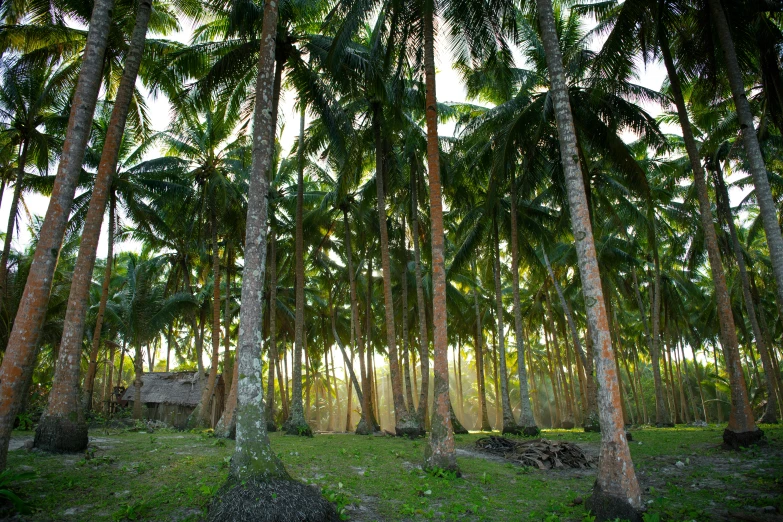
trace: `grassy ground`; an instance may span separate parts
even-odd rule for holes
[[[411,441],[388,437],[363,437],[341,434],[323,434],[311,439],[271,434],[272,444],[293,476],[323,488],[327,496],[344,506],[347,518],[359,521],[389,520],[590,521],[581,501],[590,491],[596,471],[540,471],[471,454],[472,443],[482,435],[472,434],[457,437],[462,478],[426,475],[420,467],[426,440]],[[233,443],[198,433],[157,432],[151,433],[93,429],[88,454],[52,455],[20,448],[9,452],[9,466],[12,470],[34,472],[36,477],[16,483],[15,490],[34,508],[31,514],[16,517],[20,520],[201,520],[212,495],[226,477]],[[783,428],[765,426],[768,445],[743,452],[727,452],[720,449],[722,427],[634,430],[632,452],[648,510],[647,520],[723,520],[730,512],[762,521],[775,519],[783,509]],[[579,431],[545,430],[544,437],[578,442],[589,454],[597,455],[600,436]],[[15,447],[32,438],[28,432],[16,432]]]

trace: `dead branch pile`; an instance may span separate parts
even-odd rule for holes
[[[508,460],[514,461],[526,466],[536,467],[543,470],[570,468],[581,469],[593,467],[595,459],[587,455],[575,444],[563,441],[554,441],[546,439],[524,440],[517,441],[495,436],[488,436],[477,440],[475,444],[478,450],[495,455],[501,456]]]

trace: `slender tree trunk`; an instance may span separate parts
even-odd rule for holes
[[[515,339],[517,346],[517,357],[518,363],[517,367],[520,391],[520,418],[519,425],[524,435],[529,436],[536,436],[540,431],[536,425],[530,401],[524,355],[525,347],[522,334],[522,319],[519,276],[519,250],[517,197],[516,184],[516,171],[512,168],[510,197],[511,201],[511,246],[512,262],[511,266],[513,294],[513,307],[515,331]]]
[[[87,447],[87,431],[79,398],[79,379],[82,342],[92,276],[106,204],[111,192],[111,185],[116,168],[127,116],[133,96],[136,78],[144,51],[147,29],[152,9],[151,0],[146,0],[138,3],[135,25],[125,60],[125,66],[113,108],[82,234],[76,265],[74,269],[64,326],[61,346],[46,414],[42,418],[36,430],[36,447],[54,451],[80,451]],[[72,430],[71,434],[63,433]]]
[[[746,156],[754,182],[756,199],[758,203],[770,254],[770,259],[776,283],[776,296],[779,309],[783,307],[783,239],[778,218],[776,204],[772,195],[766,167],[759,142],[750,105],[747,98],[743,76],[737,56],[732,35],[720,0],[708,0],[711,18],[716,29],[725,62],[727,75],[731,89],[746,152]]]
[[[268,310],[269,318],[269,335],[268,358],[270,362],[268,374],[266,406],[267,410],[267,427],[268,431],[276,431],[275,416],[274,410],[275,406],[274,388],[275,370],[278,359],[277,342],[276,338],[277,332],[276,322],[277,300],[277,274],[276,251],[276,231],[273,225],[269,233],[269,249],[270,279],[269,306]]]
[[[436,79],[434,52],[434,13],[430,4],[424,4],[423,22],[424,36],[424,65],[426,92],[425,96],[427,133],[427,148],[430,202],[432,265],[434,372],[434,405],[431,420],[429,444],[425,450],[426,467],[459,471],[456,460],[454,435],[450,414],[450,408],[447,353],[448,349],[444,233],[437,118]]]
[[[408,310],[408,281],[407,277],[408,265],[408,255],[405,231],[406,233],[405,220],[401,219],[402,237],[402,249],[403,269],[401,281],[402,289],[402,325],[403,329],[402,336],[402,365],[404,380],[408,413],[410,415],[416,414],[411,384],[411,378],[409,356]]]
[[[405,436],[416,437],[424,434],[419,422],[408,414],[404,399],[396,342],[396,336],[394,318],[394,305],[392,291],[392,279],[384,183],[385,174],[383,137],[382,136],[382,110],[379,104],[375,104],[373,110],[373,128],[375,136],[376,158],[376,180],[377,208],[379,221],[381,257],[385,314],[386,337],[389,360],[390,376],[392,383],[392,397],[394,406],[395,428],[397,436]]]
[[[111,413],[112,388],[114,373],[114,363],[116,346],[113,342],[110,346],[110,351],[108,363],[108,376],[103,386],[104,390],[104,398],[103,402],[104,406],[103,413]]]
[[[17,176],[10,209],[7,229],[0,261],[0,284],[3,290],[7,288],[7,279],[8,261],[19,209],[19,204],[25,179],[25,170],[29,148],[29,141],[25,137],[20,146],[20,151],[18,159],[17,172]]]
[[[223,320],[224,324],[223,328],[224,352],[224,363],[223,367],[224,383],[225,389],[230,390],[233,384],[233,364],[230,351],[231,344],[230,340],[231,310],[231,291],[232,273],[231,269],[233,265],[233,249],[226,243],[225,252],[225,282],[224,316]]]
[[[493,235],[494,245],[494,254],[493,258],[494,266],[494,278],[496,309],[496,331],[498,332],[499,352],[499,373],[501,393],[502,417],[502,433],[520,434],[521,431],[514,418],[510,405],[507,368],[503,314],[504,310],[502,299],[500,265],[500,256],[499,237],[497,219],[493,220],[494,231]]]
[[[478,283],[478,275],[475,260],[472,260],[472,271],[476,279],[476,285],[473,289],[474,307],[476,319],[474,343],[475,351],[477,380],[479,412],[477,425],[481,431],[492,431],[488,418],[484,365],[483,342],[483,331],[479,303],[478,291],[477,287]]]
[[[236,361],[233,367],[232,383],[225,406],[224,411],[216,425],[214,431],[215,435],[219,437],[233,439],[236,437],[236,416],[239,370],[239,366]]]
[[[278,14],[278,3],[273,0],[265,0],[256,89],[256,109],[254,113],[252,162],[248,195],[248,207],[244,256],[244,275],[242,284],[239,335],[236,358],[238,369],[236,443],[231,463],[230,475],[234,480],[241,481],[251,478],[266,480],[277,478],[288,479],[287,474],[281,462],[271,449],[267,436],[261,361],[263,294],[266,253],[268,173],[271,165],[274,143],[274,133],[271,110],[275,56],[275,43]]]
[[[133,418],[139,421],[142,417],[142,410],[141,389],[143,385],[143,357],[141,347],[138,343],[135,343],[134,368],[135,377],[134,378],[134,386],[135,390],[134,395]]]
[[[211,427],[211,412],[210,403],[217,381],[219,361],[220,337],[221,326],[220,319],[220,281],[221,277],[220,262],[217,228],[217,216],[214,198],[213,198],[210,211],[211,217],[210,222],[212,249],[212,265],[213,285],[211,339],[212,346],[211,363],[211,369],[199,403],[191,415],[188,424],[194,427]]]
[[[777,423],[777,381],[778,377],[773,366],[766,340],[761,330],[756,312],[751,290],[749,278],[741,244],[738,238],[736,228],[730,206],[730,202],[719,161],[715,157],[715,180],[718,208],[727,224],[729,229],[732,246],[738,266],[746,312],[749,319],[760,356],[765,376],[765,385],[767,389],[768,398],[764,413],[758,421],[760,423]]]
[[[593,342],[597,379],[602,383],[598,390],[599,413],[602,441],[598,472],[591,507],[599,520],[617,517],[640,520],[639,510],[642,506],[640,492],[624,431],[618,382],[599,270],[582,173],[578,160],[576,138],[562,58],[556,33],[553,9],[551,0],[536,0],[540,27],[548,66],[555,117],[558,129],[562,164],[564,171],[573,231],[586,308],[587,321]]]
[[[598,406],[596,402],[597,393],[592,358],[585,353],[582,347],[571,310],[566,300],[561,287],[555,276],[550,262],[545,250],[542,250],[546,268],[552,281],[565,315],[567,323],[571,332],[572,340],[576,352],[581,361],[585,375],[585,385],[583,406],[585,410],[583,413],[583,426],[586,431],[600,431]]]
[[[293,384],[292,391],[292,403],[289,417],[284,425],[284,429],[288,434],[306,436],[312,436],[312,431],[305,418],[302,400],[302,352],[304,348],[304,309],[305,305],[304,288],[304,249],[303,226],[304,184],[303,176],[304,172],[304,147],[305,113],[303,106],[300,115],[300,130],[297,157],[297,191],[295,225],[295,334],[292,373]]]
[[[107,304],[110,284],[114,259],[113,250],[114,245],[116,200],[113,194],[110,198],[109,220],[108,227],[108,249],[105,267],[100,300],[92,342],[88,371],[85,379],[83,405],[86,413],[91,410],[95,375],[97,367],[97,359],[102,331],[104,316]]]
[[[419,355],[421,367],[421,385],[418,406],[418,416],[422,419],[426,419],[428,412],[429,380],[429,344],[426,313],[426,303],[424,297],[419,230],[418,209],[418,164],[415,158],[411,161],[411,204],[412,208],[411,219],[411,231],[414,248],[414,261],[416,288],[419,336]]]
[[[669,47],[667,36],[659,33],[660,44],[683,134],[683,138],[692,168],[698,198],[705,244],[709,258],[718,310],[721,343],[724,347],[727,355],[727,367],[731,388],[731,413],[728,426],[724,433],[724,442],[731,447],[743,446],[754,443],[762,437],[762,432],[755,424],[748,399],[746,386],[739,359],[739,350],[734,320],[711,210],[704,173],[699,158],[698,148],[693,135],[679,79]],[[781,245],[779,259],[783,270],[783,245]],[[778,288],[783,289],[783,278],[780,278]],[[755,131],[751,122],[751,132],[755,138]],[[778,227],[775,216],[773,226]],[[771,250],[773,260],[776,256],[775,252]],[[766,170],[761,176],[766,180]],[[780,239],[779,227],[776,235]],[[757,197],[760,192],[757,187]]]
[[[356,280],[356,275],[353,264],[350,222],[348,215],[348,207],[344,206],[343,211],[346,257],[350,290],[351,312],[351,323],[352,333],[357,342],[358,346],[360,368],[361,386],[354,384],[361,397],[360,399],[362,415],[361,419],[356,429],[356,434],[369,435],[374,431],[374,423],[371,417],[370,395],[371,396],[365,363],[365,346],[362,331],[358,306],[358,296]],[[346,361],[346,367],[350,367],[346,358],[344,351],[343,356]],[[351,394],[349,390],[347,398],[351,399]],[[350,431],[349,425],[346,431]]]

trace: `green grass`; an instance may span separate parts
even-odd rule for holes
[[[285,463],[292,476],[325,489],[328,497],[346,507],[351,520],[497,520],[575,521],[590,520],[582,504],[573,500],[589,495],[595,472],[543,471],[467,456],[458,458],[463,477],[429,475],[420,469],[426,440],[414,441],[383,437],[361,437],[350,435],[318,435],[313,439],[271,434],[272,446]],[[35,511],[21,520],[201,520],[212,495],[226,478],[234,442],[217,439],[206,434],[166,432],[146,433],[94,430],[91,434],[95,450],[86,455],[54,455],[18,449],[9,453],[9,468],[18,471],[34,471],[37,477],[17,483],[14,488]],[[650,513],[664,520],[711,520],[730,509],[745,510],[767,506],[783,507],[783,429],[766,426],[768,446],[736,453],[720,450],[721,427],[635,430],[631,450]],[[575,431],[545,430],[544,437],[589,444],[596,450],[601,435]],[[457,436],[457,447],[468,448],[481,434]],[[678,460],[686,464],[680,469],[675,464]],[[15,436],[31,435],[17,432]]]

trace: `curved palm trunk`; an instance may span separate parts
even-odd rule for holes
[[[369,400],[370,396],[370,391],[365,364],[365,350],[364,339],[361,328],[358,306],[358,295],[352,255],[350,224],[348,217],[347,205],[343,210],[343,217],[345,238],[344,243],[346,251],[346,260],[349,280],[351,308],[351,327],[358,345],[359,355],[361,387],[358,382],[354,383],[361,407],[361,419],[356,429],[356,434],[368,435],[372,433],[375,425]],[[346,361],[346,366],[350,367],[352,378],[355,379],[352,368],[348,363],[346,355],[343,351],[343,356]],[[338,339],[336,331],[334,338]],[[348,398],[352,397],[349,391]]]
[[[418,208],[418,164],[414,157],[411,166],[411,204],[412,208],[411,227],[414,249],[414,261],[419,333],[419,355],[421,367],[421,385],[417,413],[420,419],[426,420],[428,412],[429,388],[429,345],[426,312],[426,303],[424,297],[419,231]]]
[[[235,450],[231,461],[230,480],[240,481],[252,478],[264,480],[289,478],[281,462],[271,449],[266,429],[261,360],[261,352],[264,275],[266,254],[268,172],[270,168],[274,144],[274,134],[271,110],[275,56],[275,42],[278,14],[278,3],[273,0],[265,0],[256,89],[256,109],[254,113],[252,162],[248,195],[248,207],[246,224],[244,276],[242,282],[239,337],[236,357],[238,369],[236,437]],[[215,507],[210,515],[217,519],[221,516],[220,507]]]
[[[18,161],[18,173],[12,198],[7,228],[2,253],[0,260],[0,288],[6,289],[7,268],[8,262],[18,211],[19,204],[25,176],[25,169],[27,160],[29,145],[28,140],[24,139],[21,145]]]
[[[512,169],[511,186],[511,242],[512,260],[511,269],[512,273],[513,305],[515,332],[515,338],[517,346],[517,366],[520,390],[521,410],[519,425],[525,435],[532,436],[537,435],[540,431],[535,422],[530,399],[524,355],[525,349],[523,336],[522,332],[523,328],[520,295],[519,272],[519,250],[517,198],[515,170]]]
[[[755,187],[755,196],[758,203],[770,254],[770,258],[776,283],[776,296],[779,309],[783,307],[783,237],[778,219],[776,204],[772,195],[765,164],[758,139],[753,117],[746,93],[742,72],[739,65],[730,29],[720,0],[708,0],[712,20],[716,27],[718,37],[723,52],[727,74],[742,134],[744,147]]]
[[[395,431],[398,436],[405,436],[416,437],[424,435],[422,426],[415,417],[410,415],[406,406],[403,393],[394,319],[394,305],[392,291],[392,279],[384,184],[385,172],[381,122],[382,114],[380,105],[376,104],[374,108],[373,121],[373,128],[375,136],[376,158],[376,180],[377,208],[379,219],[381,258],[385,312],[386,335],[394,409]]]
[[[216,384],[219,364],[220,334],[221,329],[220,316],[221,301],[220,296],[220,288],[221,272],[217,229],[218,225],[214,198],[212,199],[210,213],[210,222],[212,249],[213,292],[212,301],[212,314],[211,337],[212,350],[211,359],[211,369],[206,383],[203,389],[199,403],[191,415],[188,423],[190,427],[211,427],[211,408],[209,407]]]
[[[307,436],[312,436],[312,430],[305,419],[302,392],[302,354],[304,347],[304,255],[303,232],[303,186],[305,113],[303,108],[300,115],[300,131],[298,149],[297,195],[296,204],[295,227],[295,339],[293,354],[292,373],[293,388],[290,415],[285,424],[284,428],[288,434]]]
[[[726,362],[731,388],[731,412],[728,426],[723,435],[725,444],[734,447],[748,445],[758,441],[762,436],[762,432],[755,424],[748,399],[744,376],[741,368],[736,330],[716,233],[703,169],[699,157],[698,149],[693,134],[679,79],[669,47],[667,36],[663,31],[659,31],[659,41],[679,119],[683,134],[683,138],[691,165],[699,204],[700,216],[715,290],[720,328],[720,339],[726,355]]]
[[[236,417],[237,397],[238,365],[235,360],[233,367],[233,373],[230,390],[223,413],[214,428],[214,432],[216,436],[224,438],[234,439],[236,435]]]
[[[510,405],[506,354],[503,315],[504,309],[502,301],[500,263],[499,238],[497,220],[493,220],[494,231],[493,235],[494,245],[493,259],[494,269],[494,281],[496,305],[496,329],[498,333],[499,353],[499,371],[502,412],[502,434],[508,433],[517,434],[521,432],[514,418]]]
[[[99,351],[104,317],[107,304],[110,284],[114,259],[113,246],[114,246],[115,224],[116,201],[113,193],[110,197],[109,207],[108,240],[108,248],[98,312],[93,336],[88,369],[84,384],[84,390],[83,405],[85,412],[89,412],[92,407],[94,382],[97,369],[97,359]],[[168,370],[168,357],[167,359],[167,372]]]
[[[773,366],[766,340],[761,330],[752,295],[749,278],[741,245],[737,235],[736,228],[730,207],[728,191],[724,181],[719,162],[716,157],[715,164],[716,168],[715,177],[717,192],[718,211],[723,213],[724,219],[728,225],[733,250],[738,266],[746,312],[750,321],[753,333],[762,362],[764,373],[765,385],[767,389],[767,403],[764,412],[758,423],[777,423],[777,382],[778,376]]]
[[[442,195],[437,121],[436,76],[434,54],[434,12],[430,11],[430,7],[425,7],[423,15],[424,41],[424,65],[426,92],[425,100],[426,110],[428,169],[429,179],[432,262],[434,366],[434,402],[429,443],[425,451],[426,467],[459,471],[456,460],[454,436],[450,413],[448,362],[447,309],[446,304],[446,281]]]
[[[88,139],[101,80],[101,74],[111,18],[112,0],[95,0],[80,74],[72,102],[68,126],[54,187],[21,301],[0,371],[0,469],[5,469],[8,444],[16,415],[27,388],[28,380],[21,378],[27,370],[31,370],[34,362],[42,324],[45,319],[52,281]]]
[[[560,146],[561,162],[564,170],[571,217],[590,333],[593,338],[593,347],[598,379],[602,384],[598,390],[599,412],[602,441],[597,479],[593,490],[592,509],[600,521],[617,517],[640,521],[641,496],[624,431],[620,394],[599,270],[582,173],[579,163],[574,126],[565,74],[555,26],[554,14],[551,0],[536,0],[540,27],[548,66]]]
[[[584,381],[583,424],[585,431],[600,431],[596,399],[597,392],[594,374],[593,360],[585,354],[576,327],[572,312],[566,300],[561,287],[553,271],[551,264],[545,251],[542,251],[546,268],[554,286],[565,315],[568,326],[571,333],[573,344],[585,375]]]

